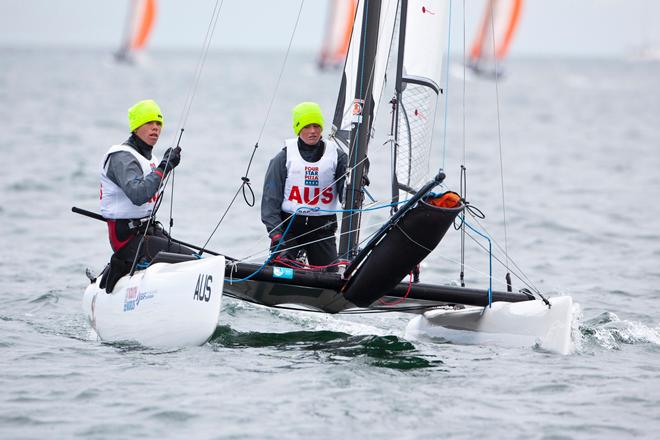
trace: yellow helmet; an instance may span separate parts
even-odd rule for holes
[[[163,124],[163,117],[160,108],[156,102],[152,100],[144,100],[135,104],[135,105],[128,109],[128,114],[129,128],[131,132],[148,122],[157,121]]]
[[[293,125],[293,129],[296,136],[300,134],[298,133],[306,126],[312,124],[318,124],[323,130],[324,121],[320,106],[316,103],[312,102],[302,102],[294,107],[292,113]]]

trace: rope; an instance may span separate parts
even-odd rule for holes
[[[513,259],[509,257],[509,261],[519,273],[514,273],[515,276],[528,287],[533,290],[537,293],[540,293],[539,289],[537,288],[531,280]],[[483,219],[485,217],[480,217],[476,215],[470,210],[468,211],[471,215],[480,228],[481,228],[487,233],[492,236],[486,227],[482,225],[479,219]],[[501,246],[497,240],[493,239],[493,243],[494,242],[497,249],[504,254],[505,252],[504,248]],[[496,258],[496,259],[503,267],[507,267],[504,262]]]
[[[488,300],[488,308],[492,307],[492,259],[493,258],[492,249],[491,239],[486,235],[480,232],[474,228],[465,221],[464,222],[465,226],[466,226],[471,230],[480,236],[488,241],[489,263],[489,277]]]
[[[195,97],[206,61],[211,43],[224,1],[216,0],[212,14],[208,25],[199,59],[198,60],[195,70],[193,84],[186,98],[180,119],[182,122],[179,128],[182,130],[186,126],[191,110],[193,101]]]
[[[180,118],[181,122],[180,129],[174,132],[179,134],[178,140],[175,145],[179,147],[186,123],[191,111],[192,105],[201,77],[202,72],[208,55],[208,52],[224,1],[216,0],[209,24],[204,39],[201,52],[196,66],[193,83],[184,102],[184,104]],[[151,213],[144,231],[142,235],[129,273],[132,277],[137,265],[137,259],[148,230],[152,223],[155,222],[155,216],[162,203],[163,195],[171,175],[174,182],[174,171],[173,170],[164,178],[162,175],[159,182],[159,188],[156,193],[157,201]],[[172,209],[174,193],[174,186],[172,185],[171,203],[170,210],[170,227],[167,234],[171,235],[171,227],[173,224],[172,213]],[[167,169],[170,157],[168,156],[165,167]],[[168,244],[170,243],[168,237]]]

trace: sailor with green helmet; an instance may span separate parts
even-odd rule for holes
[[[162,180],[180,161],[180,148],[168,148],[160,163],[152,151],[159,138],[163,124],[163,115],[157,103],[152,100],[142,100],[128,110],[129,129],[132,135],[123,143],[111,146],[103,157],[100,176],[100,212],[107,221],[110,243],[114,253],[109,270],[104,271],[105,289],[110,292],[118,279],[129,271],[139,247],[141,252],[138,261],[143,257],[151,258],[160,250],[190,254],[194,252],[173,243],[168,247],[169,241],[161,228],[150,228],[148,238],[143,245],[139,246],[142,220],[150,216],[156,204],[158,191]]]
[[[324,124],[323,116],[319,105],[312,102],[303,102],[294,107],[292,116],[294,133],[298,137],[285,141],[285,147],[271,160],[264,181],[261,209],[261,218],[267,229],[271,242],[271,249],[275,248],[280,241],[294,213],[292,224],[282,242],[275,257],[275,263],[281,262],[287,264],[287,260],[295,260],[300,251],[305,251],[310,266],[322,267],[329,271],[336,271],[337,254],[335,234],[337,227],[337,216],[333,211],[339,210],[343,196],[344,177],[348,160],[346,153],[325,143],[321,136]]]

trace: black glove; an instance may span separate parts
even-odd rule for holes
[[[180,163],[180,156],[181,148],[179,147],[173,148],[175,149],[169,148],[167,149],[161,162],[157,168],[162,172],[164,176],[166,175]]]

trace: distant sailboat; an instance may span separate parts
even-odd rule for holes
[[[500,65],[508,53],[515,32],[519,22],[522,8],[523,0],[488,0],[479,29],[470,49],[468,65],[475,73],[491,77],[499,76],[502,72]]]
[[[154,24],[156,12],[156,0],[131,0],[125,24],[123,37],[121,46],[115,54],[115,58],[119,61],[124,62],[133,62],[135,54],[142,49],[146,44]]]
[[[321,69],[342,67],[346,57],[350,41],[354,18],[358,1],[356,0],[331,0],[328,4],[328,14],[326,22],[326,28],[318,63]]]

